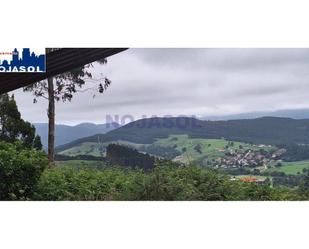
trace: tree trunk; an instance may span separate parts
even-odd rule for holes
[[[48,158],[50,162],[50,167],[54,166],[54,154],[55,134],[55,106],[54,91],[53,78],[51,77],[49,78],[48,79],[48,99],[49,103],[48,108],[48,118],[49,122],[48,131]]]

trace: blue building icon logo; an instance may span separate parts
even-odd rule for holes
[[[23,48],[21,55],[20,53],[16,48],[11,52],[1,52],[0,50],[0,73],[16,73],[20,72],[25,73],[41,73],[46,72],[46,57],[45,53],[44,53],[37,55],[32,50],[31,52],[29,48]],[[1,59],[4,58],[3,60]]]

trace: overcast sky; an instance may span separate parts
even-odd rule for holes
[[[76,94],[71,102],[56,104],[56,123],[69,124],[75,124],[85,122],[104,123],[107,115],[116,116],[132,115],[136,120],[145,116],[183,115],[208,116],[243,113],[257,111],[271,111],[283,109],[309,108],[309,49],[150,49],[131,49],[108,58],[108,65],[96,65],[93,70],[94,78],[106,76],[113,82],[110,88],[103,94],[97,93],[95,98],[92,97],[94,92],[90,91]],[[24,93],[18,89],[14,94],[23,118],[31,122],[47,122],[46,110],[47,106],[46,100],[42,99],[37,103],[33,105],[31,93]],[[94,84],[88,83],[86,88]]]

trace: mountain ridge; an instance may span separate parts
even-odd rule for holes
[[[227,115],[204,115],[199,119],[204,120],[208,120],[213,121],[243,119],[252,119],[264,117],[266,116],[275,117],[289,118],[296,119],[309,119],[309,108],[302,108],[298,109],[282,109],[274,111],[261,111],[231,114]]]
[[[158,138],[165,138],[170,135],[185,134],[193,138],[227,138],[225,139],[250,143],[271,144],[288,144],[292,143],[305,144],[309,144],[309,119],[297,119],[277,117],[264,117],[253,119],[244,119],[221,121],[208,121],[191,118],[180,117],[178,118],[156,118],[140,119],[106,133],[107,134],[97,134],[76,140],[56,148],[58,152],[75,146],[84,142],[110,142],[119,140],[123,140],[136,143],[147,144],[151,144]]]
[[[77,139],[85,137],[94,135],[98,133],[103,134],[116,128],[120,126],[118,123],[109,123],[103,124],[85,123],[87,122],[74,125],[56,124],[55,127],[56,132],[55,139],[55,145],[58,146],[71,142]],[[41,138],[44,149],[47,147],[48,135],[48,123],[34,123],[35,129],[36,127],[36,132]]]

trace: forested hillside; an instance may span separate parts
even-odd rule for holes
[[[185,134],[193,138],[211,138],[215,139],[223,137],[228,140],[239,141],[248,143],[277,145],[280,144],[309,144],[309,119],[303,119],[299,120],[287,118],[263,117],[264,118],[223,121],[203,121],[193,118],[187,118],[181,117],[179,118],[156,118],[144,119],[136,121],[114,130],[105,134],[100,134],[80,139],[65,145],[57,148],[58,152],[71,148],[85,142],[96,142],[99,140],[102,142],[108,142],[122,140],[142,144],[151,144],[158,138],[166,138],[170,135]]]

